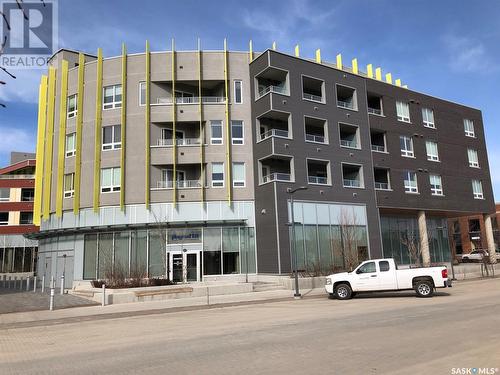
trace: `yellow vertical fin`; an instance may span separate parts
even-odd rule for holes
[[[253,60],[253,43],[251,39],[249,42],[249,57],[251,63]]]
[[[63,210],[64,173],[65,165],[65,146],[66,134],[67,112],[68,81],[68,61],[62,59],[61,66],[61,74],[60,95],[59,114],[58,147],[57,179],[56,202],[56,217],[61,217]]]
[[[76,216],[79,213],[80,207],[81,177],[82,143],[83,108],[84,90],[85,57],[81,52],[79,55],[78,78],[77,108],[76,125],[76,144],[75,167],[74,191],[73,207],[73,211]]]
[[[127,54],[126,47],[125,43],[122,44],[121,71],[122,96],[121,117],[121,134],[120,165],[120,209],[123,211],[125,208],[125,173],[126,141],[126,121],[127,99]]]
[[[357,58],[353,58],[355,59],[352,59],[352,71],[354,74],[358,74],[358,62]]]
[[[150,49],[149,42],[150,41],[146,40],[145,53],[145,77],[146,85],[145,118],[145,203],[146,209],[150,210],[150,84],[151,86],[150,77]]]
[[[48,84],[47,76],[43,75],[41,78],[41,82],[39,86],[38,119],[37,135],[36,156],[35,183],[34,211],[33,216],[33,224],[40,227],[41,217],[42,195],[43,184],[44,164],[45,134],[46,128],[47,82]]]
[[[275,50],[277,49],[277,45],[275,41],[273,41],[272,45],[272,49]]]
[[[225,109],[226,131],[226,172],[227,194],[228,203],[230,204],[232,200],[232,187],[231,180],[232,182],[231,155],[231,140],[229,107],[229,103],[228,64],[228,60],[227,41],[228,40],[224,39],[224,69],[225,91]]]
[[[374,78],[373,71],[373,66],[372,64],[368,64],[367,67],[367,76],[370,78]]]
[[[103,76],[103,62],[102,49],[99,47],[97,56],[96,73],[96,91],[95,114],[95,123],[94,136],[95,140],[94,157],[94,175],[93,198],[93,208],[94,212],[99,212],[100,190],[100,178],[101,170],[100,172],[101,146],[102,122],[102,106],[103,88],[102,84]]]
[[[375,71],[375,75],[376,79],[377,80],[381,81],[382,79],[382,75],[381,68],[379,67],[377,67]]]
[[[341,54],[337,54],[336,59],[336,63],[337,69],[343,70],[342,69],[343,65],[342,64],[342,58]]]
[[[392,84],[392,75],[391,73],[387,73],[385,76],[386,82],[390,84]]]
[[[50,216],[50,209],[52,180],[53,160],[53,144],[55,108],[56,75],[56,69],[53,67],[49,67],[48,90],[47,117],[47,135],[45,153],[45,157],[43,197],[43,217],[46,221]]]
[[[315,59],[316,63],[320,63],[322,62],[321,55],[321,50],[319,49],[318,48],[315,52]]]
[[[198,104],[199,118],[199,126],[200,148],[200,166],[201,198],[201,202],[203,205],[205,196],[205,190],[204,152],[204,138],[203,121],[203,117],[202,94],[203,96],[202,87],[202,67],[201,44],[200,39],[198,39],[198,49],[197,53],[198,61],[198,95],[200,99]]]
[[[172,145],[173,167],[173,172],[172,176],[173,186],[172,192],[173,196],[173,203],[175,207],[177,200],[177,148],[176,137],[177,107],[175,95],[176,75],[176,61],[175,42],[172,38],[171,45],[171,64],[172,86],[173,103],[172,108]]]
[[[401,86],[401,79],[396,79],[395,82],[396,86],[402,87]]]
[[[295,47],[294,51],[295,57],[300,57],[300,48],[298,44]]]

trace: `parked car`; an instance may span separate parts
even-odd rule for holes
[[[484,258],[488,256],[488,252],[484,250],[473,250],[471,253],[467,254],[463,254],[461,258],[462,262],[479,262],[483,260]]]
[[[394,259],[389,258],[387,259],[379,259],[364,261],[352,272],[346,272],[329,275],[326,279],[325,291],[332,297],[342,300],[350,299],[358,292],[367,292],[386,291],[409,290],[414,289],[418,297],[430,297],[433,295],[435,288],[440,288],[451,287],[451,281],[448,277],[446,266],[398,269]]]

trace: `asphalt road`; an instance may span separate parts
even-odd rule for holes
[[[339,301],[320,298],[283,302],[111,319],[100,319],[52,325],[20,328],[1,328],[0,333],[0,374],[273,374],[452,374],[458,369],[487,368],[490,374],[499,373],[500,361],[500,279],[464,282],[429,299],[416,298],[413,293],[359,296],[349,301]]]

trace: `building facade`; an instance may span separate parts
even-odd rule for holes
[[[36,182],[35,220],[41,224],[39,273],[58,277],[64,273],[69,287],[72,281],[100,278],[118,270],[129,276],[169,277],[174,280],[200,281],[209,278],[250,273],[290,273],[296,254],[298,269],[313,272],[343,267],[369,257],[394,256],[400,264],[415,262],[409,255],[412,241],[421,246],[424,263],[449,261],[447,217],[471,213],[487,214],[494,211],[481,111],[421,94],[380,79],[347,67],[305,59],[270,50],[261,53],[220,51],[150,52],[147,44],[145,53],[129,54],[103,59],[100,49],[96,57],[62,49],[52,57],[48,75],[41,78],[37,157],[40,166]],[[293,228],[291,224],[291,190],[305,187],[295,193]],[[469,166],[474,155],[479,166]]]
[[[32,274],[36,268],[37,252],[37,241],[25,238],[24,234],[38,232],[38,227],[33,224],[33,209],[36,159],[35,154],[12,152],[9,165],[0,169],[0,277]]]

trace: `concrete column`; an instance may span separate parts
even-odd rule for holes
[[[490,258],[490,263],[494,264],[495,263],[497,262],[496,257],[495,247],[494,240],[493,231],[491,221],[491,216],[486,214],[483,216],[484,220],[484,224],[485,228],[487,245],[488,251]]]
[[[418,211],[418,224],[419,232],[420,246],[423,265],[425,267],[429,267],[431,262],[429,248],[428,235],[426,221],[426,216],[425,211]]]

